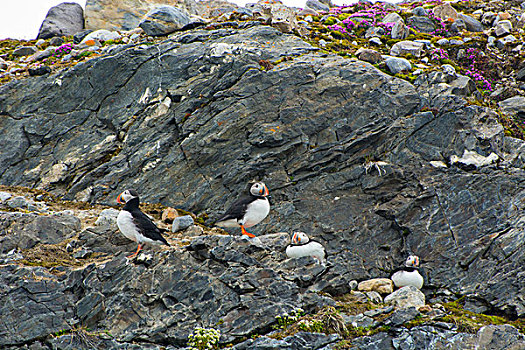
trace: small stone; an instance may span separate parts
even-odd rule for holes
[[[450,41],[448,39],[444,38],[440,39],[435,43],[440,46],[449,45],[450,43]]]
[[[502,49],[507,45],[514,43],[518,40],[515,36],[511,35],[509,35],[505,37],[497,40],[496,43],[496,47],[499,47],[497,48]]]
[[[381,296],[378,292],[374,291],[370,291],[365,293],[368,298],[371,302],[375,304],[379,304],[382,303],[383,300]]]
[[[29,202],[25,197],[21,196],[17,196],[7,201],[7,204],[10,208],[15,209],[24,209],[28,207]]]
[[[73,257],[76,259],[84,259],[88,257],[91,253],[91,251],[86,249],[81,249],[81,250],[73,254]]]
[[[365,34],[365,38],[368,39],[374,37],[380,37],[385,34],[385,32],[384,28],[380,27],[371,27],[369,28],[368,28]]]
[[[432,307],[429,305],[423,305],[425,306],[421,306],[417,308],[418,311],[422,313],[428,313],[432,311]]]
[[[40,76],[51,72],[51,68],[49,66],[41,65],[42,66],[33,67],[29,68],[28,71],[30,76]]]
[[[395,57],[388,57],[385,61],[386,64],[391,73],[396,74],[405,71],[411,71],[412,67],[411,62],[403,58]]]
[[[90,29],[86,29],[78,32],[73,35],[73,40],[74,44],[78,44],[89,34],[93,32],[94,31]]]
[[[89,46],[92,46],[96,44],[96,42],[103,42],[111,40],[119,40],[122,36],[115,31],[111,31],[102,29],[101,30],[97,30],[90,33],[85,36],[81,42],[81,44],[85,44]]]
[[[36,43],[35,42],[35,46],[40,47],[47,42],[43,39],[38,39]]]
[[[72,253],[74,250],[74,248],[72,244],[71,243],[67,243],[66,247],[66,251],[69,253]]]
[[[368,62],[374,64],[379,62],[382,61],[382,55],[378,52],[374,50],[360,48],[356,53],[356,55],[360,60]]]
[[[101,211],[95,223],[96,226],[115,227],[116,227],[118,214],[119,214],[119,210],[113,208],[109,208]]]
[[[54,37],[50,39],[49,43],[53,46],[61,46],[64,42],[63,38],[59,37]]]
[[[393,289],[393,284],[391,280],[387,278],[375,278],[377,279],[372,279],[360,282],[358,286],[358,291],[375,291],[382,294],[387,294],[392,293]]]
[[[357,290],[358,286],[358,282],[355,280],[351,280],[349,283],[350,290],[354,291]]]
[[[495,13],[489,11],[484,13],[481,18],[481,23],[486,26],[491,27],[493,24],[497,16]]]
[[[10,193],[6,192],[0,192],[0,202],[3,202],[11,198],[13,196]]]
[[[7,62],[1,58],[0,59],[0,70],[6,70],[8,66]]]
[[[448,64],[443,64],[441,68],[444,73],[447,74],[454,75],[456,74],[456,70],[455,69],[452,65]]]
[[[377,45],[379,46],[383,44],[380,38],[376,37],[372,37],[374,38],[370,38],[369,42],[372,44]]]
[[[165,209],[164,209],[161,215],[161,220],[166,223],[172,223],[175,218],[179,216],[178,212],[176,209],[169,207]]]
[[[451,39],[450,41],[450,45],[462,45],[465,43],[461,40],[457,39]]]
[[[21,47],[17,47],[12,53],[12,55],[20,57],[22,56],[26,56],[31,55],[37,52],[38,51],[37,47],[33,46],[19,46]]]
[[[390,306],[386,306],[386,307],[369,310],[365,312],[364,311],[364,315],[371,317],[373,317],[377,316],[381,314],[386,314],[391,312],[394,310],[394,306],[392,305],[388,305]]]
[[[194,222],[193,218],[189,215],[184,215],[186,216],[176,217],[173,222],[171,231],[174,232],[178,232],[184,230],[188,228],[194,224]]]
[[[324,47],[328,44],[327,43],[324,39],[320,39],[319,42],[319,46],[320,44],[323,48]]]
[[[408,25],[420,32],[424,33],[428,33],[433,32],[436,28],[434,23],[429,17],[423,16],[414,16],[407,19],[407,25]]]
[[[67,62],[71,60],[72,59],[72,55],[71,54],[67,54],[63,56],[61,60],[61,62]]]
[[[459,33],[468,29],[467,28],[465,21],[462,19],[458,18],[452,23],[450,31],[454,33]]]
[[[363,293],[358,291],[352,291],[351,294],[354,298],[355,297],[358,302],[366,303],[369,301],[367,295]]]
[[[391,38],[394,39],[406,39],[408,36],[410,32],[409,28],[405,25],[403,21],[401,21],[396,23],[393,27],[391,31]]]
[[[497,24],[495,28],[495,34],[498,38],[499,37],[510,34],[512,31],[513,27],[511,21],[507,20],[500,20]]]
[[[362,314],[354,315],[350,315],[342,314],[343,319],[345,323],[346,324],[350,324],[355,328],[359,327],[366,328],[373,326],[376,322],[373,318],[369,317]]]
[[[413,286],[405,286],[394,292],[385,297],[384,303],[388,304],[392,304],[399,308],[415,307],[424,306],[425,304],[425,296],[420,290]]]
[[[394,44],[390,50],[390,55],[395,56],[399,56],[403,55],[410,54],[416,57],[420,57],[423,51],[424,43],[412,41],[402,41]]]

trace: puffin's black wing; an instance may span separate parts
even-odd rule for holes
[[[248,205],[252,202],[257,198],[253,196],[244,195],[234,202],[230,207],[220,219],[216,220],[216,223],[219,222],[232,219],[242,219],[246,212]]]
[[[161,234],[162,231],[153,223],[149,217],[139,210],[134,210],[132,213],[133,221],[139,230],[141,234],[150,239],[156,241],[160,241],[169,246],[168,242],[165,239]]]

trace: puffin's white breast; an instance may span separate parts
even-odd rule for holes
[[[259,198],[254,201],[247,206],[246,212],[244,216],[244,226],[249,227],[253,226],[264,220],[269,213],[270,207],[269,201],[265,198]]]
[[[127,238],[136,242],[142,242],[144,237],[141,235],[133,221],[133,218],[131,213],[125,210],[121,210],[118,215],[117,220],[117,225],[122,234]]]
[[[289,245],[286,249],[286,253],[289,258],[297,258],[307,256],[313,257],[322,263],[325,261],[325,249],[320,243],[316,242],[310,242],[303,245]]]
[[[416,270],[410,272],[402,270],[396,272],[391,276],[391,280],[394,282],[395,286],[400,288],[406,286],[413,286],[419,289],[421,289],[423,285],[424,281],[423,277],[419,274],[420,273]]]

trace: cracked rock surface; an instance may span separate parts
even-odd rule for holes
[[[272,210],[267,219],[252,229],[259,235],[300,230],[326,245],[330,267],[321,268],[309,260],[284,262],[288,235],[272,235],[261,245],[226,236],[196,237],[185,249],[157,252],[147,265],[125,265],[124,254],[75,270],[62,271],[62,278],[33,267],[0,266],[3,289],[0,298],[8,315],[27,303],[21,319],[31,323],[27,334],[1,322],[1,347],[28,344],[62,329],[84,324],[110,330],[117,338],[98,340],[112,348],[123,342],[142,342],[184,347],[188,333],[197,326],[219,326],[226,344],[270,329],[276,315],[300,306],[307,310],[334,302],[317,292],[339,295],[350,292],[349,281],[388,277],[388,270],[401,265],[409,251],[419,255],[429,276],[425,291],[429,302],[443,302],[449,295],[463,296],[475,310],[515,318],[525,316],[523,265],[524,240],[522,212],[525,205],[524,142],[506,137],[493,109],[466,104],[459,89],[436,90],[448,78],[435,76],[425,85],[414,85],[383,73],[367,63],[322,53],[297,37],[257,24],[249,29],[186,30],[156,45],[123,44],[110,53],[49,76],[11,82],[0,87],[0,181],[0,184],[42,189],[67,200],[110,204],[124,188],[136,188],[144,201],[180,208],[209,218],[211,224],[253,179],[265,181],[272,195]],[[53,233],[67,239],[73,230],[90,250],[101,255],[123,251],[125,244],[112,229],[85,229],[53,218],[41,219],[25,214],[13,224],[13,213],[2,213],[0,228],[10,227],[23,234],[30,225],[55,227]],[[461,156],[466,149],[482,156],[497,153],[499,162],[478,168],[460,167],[449,163],[451,155]],[[37,331],[32,327],[53,314],[54,322]],[[10,236],[1,232],[10,248],[2,246],[0,253],[16,248]],[[40,243],[56,244],[54,235],[38,235]],[[24,277],[29,272],[37,274],[37,281],[25,286]],[[416,328],[427,343],[433,330]],[[392,341],[387,333],[377,333],[375,342]],[[305,337],[279,341],[288,344],[301,344]],[[316,338],[320,345],[336,341],[325,338]],[[29,242],[19,249],[32,248]],[[444,167],[432,166],[438,160]]]

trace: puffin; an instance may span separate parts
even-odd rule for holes
[[[138,243],[137,251],[133,254],[127,257],[129,259],[136,257],[145,243],[160,245],[165,245],[169,246],[169,244],[161,234],[162,231],[154,224],[150,218],[139,209],[139,196],[137,192],[131,188],[121,193],[117,198],[117,202],[125,205],[120,211],[117,218],[117,225],[122,234],[129,239]]]
[[[319,263],[324,264],[325,262],[326,252],[324,246],[320,243],[314,240],[310,240],[306,233],[302,232],[294,232],[291,240],[291,244],[287,246],[286,251],[286,255],[290,258],[297,258],[305,256],[310,256],[316,259]]]
[[[248,194],[242,196],[234,202],[224,215],[215,222],[216,226],[228,228],[236,227],[240,227],[242,234],[252,238],[256,236],[245,229],[255,225],[264,220],[269,213],[270,209],[270,203],[268,199],[269,191],[266,185],[262,182],[256,182],[250,186]]]
[[[419,289],[421,289],[423,285],[424,281],[423,277],[420,273],[418,268],[419,264],[419,257],[415,255],[410,255],[407,259],[404,267],[397,268],[392,274],[390,278],[393,282],[396,287],[400,288],[406,286],[413,286]]]

